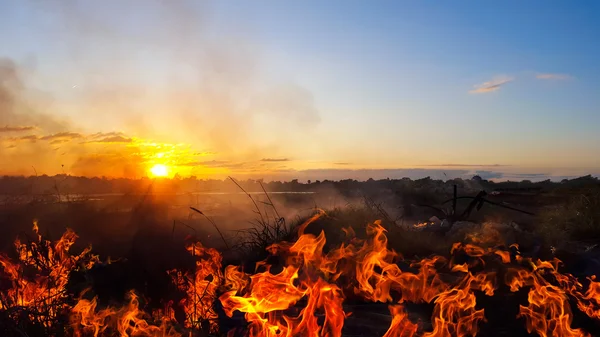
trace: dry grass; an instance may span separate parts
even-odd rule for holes
[[[600,188],[590,189],[572,197],[565,203],[547,208],[541,215],[536,231],[543,236],[547,243],[554,246],[559,246],[563,244],[567,241],[576,241],[592,243],[600,241]]]

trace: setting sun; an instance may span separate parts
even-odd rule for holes
[[[152,176],[157,177],[166,177],[168,174],[168,167],[162,164],[155,164],[150,170]]]

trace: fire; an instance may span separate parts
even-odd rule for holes
[[[56,318],[68,309],[67,301],[68,295],[66,290],[71,272],[81,269],[88,269],[98,261],[98,257],[91,254],[91,247],[86,248],[78,255],[72,255],[68,252],[78,236],[69,228],[58,241],[52,242],[43,239],[38,230],[38,223],[34,221],[33,234],[25,243],[18,238],[15,242],[15,248],[18,255],[16,262],[4,255],[0,255],[0,285],[3,285],[0,294],[0,311],[5,310],[16,319],[21,315],[25,315],[34,322],[46,328],[51,328]]]
[[[198,242],[188,244],[187,249],[193,256],[198,258],[196,262],[196,270],[192,273],[183,273],[176,270],[168,271],[175,285],[187,295],[180,303],[186,314],[186,319],[184,323],[186,328],[205,330],[213,332],[218,331],[218,316],[214,309],[214,304],[217,297],[217,291],[223,280],[223,275],[221,269],[221,255],[215,249],[205,248]]]
[[[97,305],[97,299],[93,298],[92,300],[80,299],[72,310],[71,321],[71,327],[75,336],[108,336],[117,335],[121,336],[158,337],[180,337],[181,335],[175,329],[168,318],[162,318],[158,324],[153,324],[149,323],[149,315],[140,309],[139,297],[132,291],[127,294],[130,302],[121,308],[114,308],[110,307],[98,310]]]
[[[169,172],[169,171],[166,165],[162,164],[156,164],[150,168],[150,173],[155,177],[164,177],[168,176]]]
[[[79,268],[90,268],[98,259],[87,251],[74,257],[68,253],[77,236],[69,230],[55,243],[43,240],[35,225],[33,239],[26,243],[17,240],[18,261],[14,262],[5,256],[0,256],[1,278],[10,280],[8,290],[0,293],[0,312],[20,308],[28,308],[29,318],[48,328],[54,325],[60,315],[68,314],[70,323],[67,334],[77,336],[172,337],[226,333],[256,337],[309,336],[341,337],[347,319],[352,315],[344,304],[348,299],[386,303],[390,312],[390,323],[383,337],[425,337],[476,336],[488,318],[488,309],[477,303],[478,296],[501,296],[500,291],[527,291],[527,303],[519,305],[517,319],[521,319],[528,333],[542,336],[588,337],[589,333],[572,326],[574,309],[596,320],[600,319],[600,283],[593,277],[581,283],[575,276],[558,272],[561,261],[533,260],[520,255],[515,246],[512,255],[501,246],[481,247],[471,243],[455,243],[449,257],[435,256],[409,262],[388,247],[387,231],[379,220],[366,226],[367,239],[360,240],[347,228],[345,242],[327,249],[324,231],[316,235],[305,232],[308,226],[326,214],[321,211],[298,228],[298,239],[294,242],[280,242],[267,248],[274,259],[257,263],[255,272],[250,273],[235,265],[224,266],[220,252],[196,241],[188,243],[186,248],[197,260],[192,271],[168,270],[174,285],[186,295],[178,305],[186,316],[177,323],[171,304],[152,312],[145,311],[136,292],[127,293],[128,303],[121,307],[100,306],[96,297],[90,298],[85,291],[74,305],[68,305],[66,290],[70,272]],[[430,328],[411,318],[406,309],[409,303],[431,303],[433,308]],[[220,324],[223,315],[233,317],[236,312],[242,313],[247,324],[225,332]],[[35,275],[29,277],[24,270],[34,267]]]

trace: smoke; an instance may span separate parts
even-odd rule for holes
[[[60,132],[70,128],[69,123],[65,120],[44,112],[42,105],[50,103],[43,94],[29,87],[25,81],[23,68],[12,60],[4,58],[0,58],[0,124],[2,133],[11,132],[24,132],[33,131],[37,128],[42,128],[50,132]]]
[[[115,156],[90,152],[89,135],[100,132],[108,133],[117,130],[123,133],[106,139],[121,140],[136,137],[162,142],[191,144],[197,152],[214,153],[211,160],[227,160],[237,162],[259,161],[266,157],[285,157],[311,139],[308,135],[321,120],[311,92],[289,79],[274,77],[254,36],[251,18],[245,17],[230,23],[220,19],[209,2],[175,1],[90,2],[73,0],[67,1],[24,2],[18,5],[33,20],[43,21],[35,30],[35,39],[55,42],[58,58],[50,61],[39,47],[34,56],[39,66],[25,72],[15,61],[3,60],[0,65],[0,126],[13,133],[28,133],[39,140],[27,143],[27,152],[33,154],[50,144],[39,142],[40,138],[62,133],[79,133],[82,139],[44,138],[62,146],[61,150],[46,149],[46,153],[67,151],[61,161],[87,175],[93,174],[93,165],[107,165],[103,161]],[[24,72],[37,83],[42,83],[43,94],[24,79]],[[12,143],[6,145],[13,153],[22,152],[24,145]],[[45,166],[39,161],[56,161],[56,156],[36,157],[37,165]],[[27,171],[33,162],[21,156]]]
[[[287,134],[303,133],[311,129],[321,120],[310,92],[292,81],[275,79],[268,76],[269,64],[264,65],[262,51],[253,38],[251,18],[244,18],[234,23],[217,20],[209,2],[163,1],[145,1],[143,7],[123,2],[99,6],[85,2],[74,1],[69,3],[55,2],[48,8],[66,28],[62,33],[69,48],[73,67],[80,75],[82,106],[91,107],[103,118],[123,126],[126,132],[178,142],[191,142],[228,156],[252,156],[256,152],[269,151],[276,147]]]

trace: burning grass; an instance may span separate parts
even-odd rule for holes
[[[70,274],[75,271],[86,270],[92,267],[98,261],[98,257],[91,254],[91,247],[76,255],[70,254],[70,248],[78,237],[73,231],[67,230],[57,242],[51,242],[42,238],[35,221],[31,236],[26,237],[26,242],[19,239],[15,240],[16,262],[5,255],[0,255],[0,265],[2,269],[0,276],[0,309],[5,323],[11,323],[16,330],[25,329],[53,331],[62,327],[56,327],[57,323],[69,309],[68,301],[70,295],[67,290]]]
[[[94,283],[91,279],[75,288],[70,286],[72,275],[96,268],[101,262],[88,248],[77,254],[69,252],[77,236],[69,229],[57,242],[42,239],[36,224],[29,241],[15,241],[16,259],[0,256],[0,325],[5,336],[145,336],[159,337],[224,335],[265,337],[284,336],[335,336],[436,337],[494,335],[492,323],[502,309],[488,303],[502,303],[515,308],[508,321],[501,323],[512,336],[532,334],[542,336],[591,336],[599,331],[600,309],[600,283],[593,277],[581,280],[559,271],[561,263],[558,259],[546,261],[526,257],[519,252],[518,246],[505,247],[499,242],[471,235],[453,245],[449,254],[407,259],[389,247],[387,224],[378,220],[367,225],[365,235],[359,237],[351,226],[340,230],[345,234],[328,244],[326,231],[314,230],[316,222],[324,218],[326,212],[320,211],[298,227],[296,240],[268,245],[268,258],[256,264],[255,268],[224,264],[221,253],[192,239],[186,245],[187,251],[196,261],[192,270],[165,270],[176,289],[183,294],[182,300],[163,298],[164,307],[157,309],[143,305],[148,300],[138,289],[126,293],[126,303],[118,305],[103,303],[89,290],[75,292]],[[370,303],[388,306],[385,327],[353,323],[362,313],[350,308]],[[415,307],[427,314],[415,319]]]

